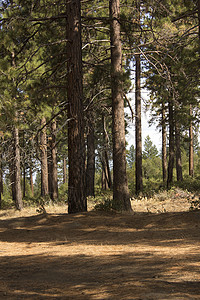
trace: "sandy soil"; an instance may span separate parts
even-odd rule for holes
[[[175,199],[154,203],[146,199],[139,201],[132,201],[134,212],[130,214],[121,214],[91,211],[87,213],[68,215],[65,207],[59,207],[47,208],[47,214],[39,214],[34,210],[26,209],[22,212],[6,211],[0,211],[0,299],[115,299],[159,300],[172,299],[200,299],[200,211],[189,211],[189,202],[185,199]]]

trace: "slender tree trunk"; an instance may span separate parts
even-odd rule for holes
[[[136,68],[135,71],[135,112],[136,116],[135,121],[135,135],[136,151],[135,166],[136,186],[136,194],[139,194],[143,189],[142,167],[142,132],[141,111],[141,64],[140,55],[135,55]],[[138,22],[140,22],[140,0],[136,0],[136,6],[138,18]]]
[[[15,126],[13,130],[14,149],[14,178],[15,196],[15,201],[16,209],[21,210],[23,209],[22,195],[21,184],[20,164],[20,155],[19,136],[19,132],[17,127]]]
[[[41,196],[43,197],[47,196],[49,192],[48,187],[48,172],[47,153],[47,146],[46,127],[46,118],[44,117],[42,117],[41,122],[41,127],[45,127],[41,130],[40,139],[41,158]]]
[[[135,84],[136,88],[135,95],[135,109],[136,113],[135,128],[136,149],[135,169],[136,175],[136,194],[138,194],[143,188],[142,167],[142,135],[141,114],[141,96],[140,79],[141,75],[140,56],[138,55],[135,56],[136,64],[136,80]]]
[[[189,143],[189,174],[192,178],[194,175],[194,147],[193,142],[194,144],[193,137],[193,127],[192,120],[190,120],[189,133],[189,140],[190,138]],[[192,105],[190,105],[190,116],[192,119]]]
[[[112,125],[113,147],[113,201],[115,209],[122,210],[131,211],[131,206],[128,185],[126,170],[126,156],[125,133],[124,108],[124,104],[122,86],[122,53],[120,35],[120,25],[119,21],[120,9],[120,5],[119,0],[109,0],[110,22],[111,56],[111,80],[112,102],[112,119],[113,123]]]
[[[52,175],[51,181],[52,185],[52,190],[51,199],[54,201],[58,199],[58,187],[57,170],[57,156],[56,139],[56,121],[53,121],[51,125],[51,133],[52,139],[50,145],[51,143],[51,159],[52,167],[51,165]]]
[[[182,169],[181,153],[180,138],[180,130],[179,125],[176,120],[175,127],[175,133],[176,149],[176,169],[177,177],[177,181],[181,181],[183,180]]]
[[[167,153],[166,142],[167,136],[166,129],[166,125],[165,108],[163,103],[162,106],[162,168],[163,178],[163,182],[166,182],[167,178]]]
[[[33,176],[32,163],[31,161],[30,170],[30,181],[31,193],[33,197],[34,195],[34,191]]]
[[[66,173],[67,167],[66,159],[67,158],[63,157],[63,183],[64,185],[67,181],[67,171]]]
[[[89,132],[87,136],[87,158],[86,177],[86,196],[95,196],[94,183],[95,185],[95,143],[94,128],[94,124],[91,122],[89,122]]]
[[[83,108],[83,94],[82,71],[82,57],[81,26],[81,5],[80,0],[70,0],[66,2],[66,30],[68,43],[67,44],[68,74],[67,87],[68,103],[68,158],[69,168],[68,191],[68,213],[74,213],[83,211],[87,211],[87,203],[85,189],[85,152],[84,131]]]
[[[9,174],[11,186],[12,198],[12,199],[14,203],[16,202],[15,189],[15,184],[14,182],[15,178],[14,174],[15,170],[14,165],[14,140],[12,140],[12,144],[9,147]]]
[[[169,188],[171,183],[172,183],[173,179],[173,175],[174,161],[175,154],[174,149],[174,123],[173,110],[173,106],[172,101],[169,101],[169,153],[168,170],[167,187],[168,188]]]
[[[106,126],[106,120],[105,116],[102,116],[103,132],[103,162],[105,177],[107,188],[112,188],[112,182],[110,169],[109,162],[108,154],[109,140],[107,131]]]
[[[26,194],[26,169],[24,165],[23,170],[23,198],[25,198]]]

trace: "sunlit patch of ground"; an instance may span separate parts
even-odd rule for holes
[[[156,199],[148,200],[132,201],[134,212],[129,214],[125,213],[101,212],[91,211],[87,213],[68,215],[66,206],[58,206],[46,207],[46,214],[38,214],[35,208],[25,210],[18,212],[10,210],[0,212],[0,299],[114,299],[160,300],[169,299],[200,299],[200,211],[189,211],[190,204],[186,198],[162,200],[160,204]],[[166,209],[161,210],[160,205]]]

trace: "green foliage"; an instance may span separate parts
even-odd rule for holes
[[[146,139],[145,137],[144,146],[143,155],[143,159],[151,159],[156,157],[157,155],[158,157],[158,152],[157,148],[153,143],[149,135],[147,135]]]

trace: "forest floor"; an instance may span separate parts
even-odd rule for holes
[[[178,195],[171,199],[150,199],[132,200],[133,213],[121,213],[93,211],[71,215],[67,215],[65,206],[46,207],[47,213],[39,214],[34,208],[25,209],[21,212],[10,210],[0,211],[0,299],[84,299],[88,300],[99,299],[111,299],[115,300],[132,299],[142,300],[189,299],[200,299],[200,210],[189,211],[190,206],[187,197]]]

